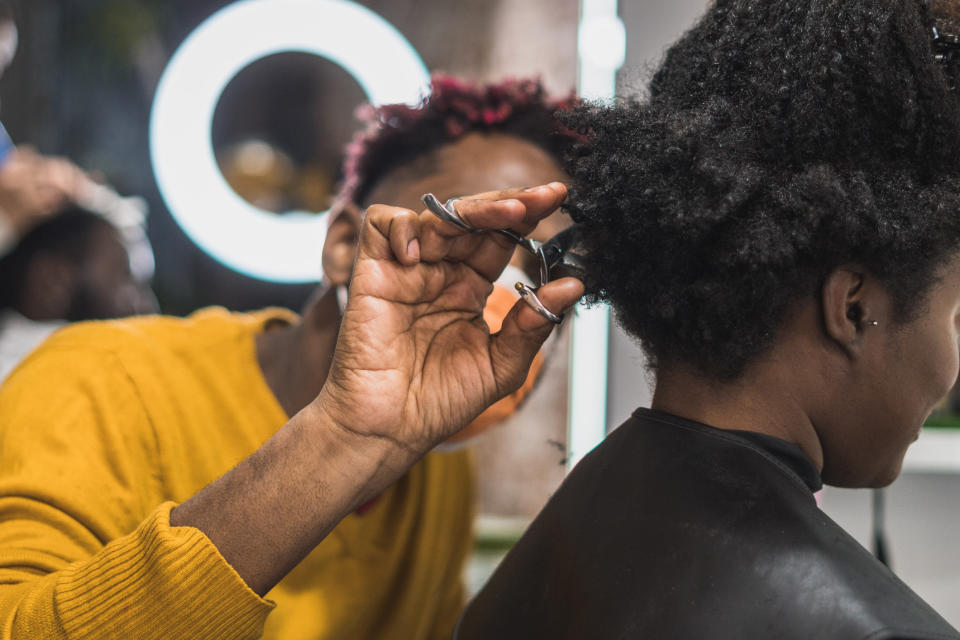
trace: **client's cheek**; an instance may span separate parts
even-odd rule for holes
[[[949,393],[956,383],[958,375],[958,366],[960,362],[956,343],[952,340],[939,342],[935,353],[930,353],[928,361],[932,367],[927,387],[924,391],[924,395],[928,400],[927,413]]]

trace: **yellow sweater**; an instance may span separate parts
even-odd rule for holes
[[[254,337],[266,321],[284,313],[235,314],[209,309],[183,320],[159,317],[80,325],[61,331],[27,359],[0,390],[0,639],[221,639],[268,638],[289,639],[448,638],[462,603],[461,571],[470,543],[472,480],[467,451],[429,454],[364,513],[350,515],[263,600],[251,591],[198,529],[168,526],[169,510],[236,465],[288,420],[263,378],[256,359]]]

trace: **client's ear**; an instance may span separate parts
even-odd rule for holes
[[[822,319],[827,336],[852,357],[859,349],[860,342],[866,323],[874,321],[872,313],[880,306],[874,298],[879,291],[876,286],[871,286],[872,278],[866,270],[855,265],[845,265],[835,269],[825,279],[821,292]]]
[[[322,267],[327,281],[333,286],[339,286],[349,284],[355,259],[362,219],[362,214],[357,206],[351,202],[337,204],[329,213],[331,217],[327,231],[322,252]]]

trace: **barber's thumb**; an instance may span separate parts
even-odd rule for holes
[[[504,395],[513,391],[523,383],[530,365],[537,352],[556,325],[529,306],[522,298],[516,303],[502,323],[501,331],[491,338],[491,357],[498,388]],[[550,283],[537,290],[537,296],[547,309],[558,315],[565,313],[577,303],[584,293],[584,285],[576,278],[564,278]]]

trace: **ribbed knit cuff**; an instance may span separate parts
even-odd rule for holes
[[[62,626],[70,639],[109,638],[224,640],[255,639],[261,637],[265,620],[275,604],[258,597],[225,560],[210,540],[196,527],[170,527],[169,514],[175,503],[165,503],[158,508],[131,534],[113,541],[89,561],[72,565],[62,573],[55,590],[55,607]]]

